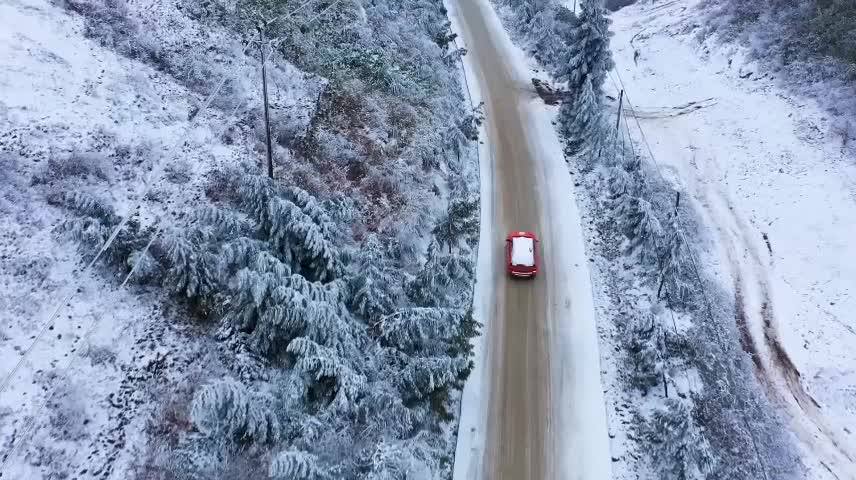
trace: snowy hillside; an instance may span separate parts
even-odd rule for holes
[[[478,229],[477,169],[474,144],[480,114],[469,106],[459,82],[459,61],[440,0],[392,0],[381,2],[215,2],[188,0],[131,2],[14,0],[0,5],[0,229],[0,326],[0,424],[3,478],[290,478],[297,472],[344,478],[407,474],[419,478],[448,477],[454,445],[457,391],[468,373],[469,339],[477,330],[469,312]],[[259,46],[252,26],[262,17],[269,21],[266,44],[276,180],[265,179]]]
[[[507,27],[548,73],[540,80],[566,91],[550,98],[563,100],[556,126],[565,139],[568,163],[579,184],[598,307],[615,478],[853,478],[851,420],[854,357],[846,349],[852,334],[846,314],[853,275],[848,238],[853,237],[853,219],[848,219],[854,176],[846,116],[850,103],[816,102],[793,92],[829,92],[831,99],[851,90],[825,59],[826,71],[793,85],[794,76],[812,64],[807,56],[781,70],[783,83],[774,83],[776,62],[753,62],[768,49],[784,56],[792,41],[771,40],[772,29],[752,34],[752,50],[731,44],[703,23],[716,20],[711,5],[724,5],[744,17],[798,24],[788,12],[771,13],[759,5],[736,2],[639,2],[608,15],[597,1],[564,2],[496,1]],[[849,52],[846,36],[836,43],[836,52]],[[616,125],[620,97],[623,117]]]
[[[854,427],[853,393],[856,386],[856,359],[850,346],[856,338],[848,313],[856,307],[852,293],[856,285],[856,252],[851,241],[856,235],[856,219],[852,207],[856,185],[856,166],[835,130],[837,119],[826,114],[817,102],[786,92],[787,84],[777,84],[763,66],[746,59],[746,49],[722,44],[718,37],[699,45],[688,31],[702,15],[695,4],[653,4],[645,2],[615,13],[613,45],[617,66],[634,106],[629,113],[639,119],[656,158],[662,163],[666,177],[691,198],[711,239],[709,255],[704,261],[725,289],[734,295],[743,350],[754,358],[755,372],[772,404],[782,411],[802,450],[811,478],[849,478],[856,474]]]

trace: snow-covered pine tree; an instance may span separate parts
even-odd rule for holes
[[[243,174],[238,186],[238,202],[241,208],[248,213],[250,217],[256,220],[257,224],[262,228],[270,222],[269,213],[269,202],[277,196],[277,186],[269,179],[260,175],[250,174]]]
[[[570,154],[575,154],[581,151],[584,146],[592,142],[592,135],[604,133],[598,129],[601,118],[601,110],[598,105],[592,86],[591,79],[586,77],[583,81],[581,86],[571,100],[562,104],[561,109],[562,113],[561,117],[563,133],[567,142],[567,148]],[[589,164],[589,170],[593,165],[593,159]]]
[[[458,248],[462,239],[469,247],[473,248],[477,242],[480,224],[479,211],[479,202],[477,198],[456,198],[451,200],[446,212],[433,229],[434,236],[440,245],[449,247],[449,249]]]
[[[88,193],[81,191],[66,191],[48,195],[47,200],[49,204],[63,207],[82,217],[90,217],[95,219],[105,225],[113,226],[119,224],[120,218],[116,214],[112,206],[106,204],[106,202]]]
[[[561,61],[562,55],[565,50],[564,39],[570,35],[569,28],[577,22],[576,18],[568,9],[561,6],[551,5],[536,12],[526,31],[534,49],[536,58],[549,68],[554,69]]]
[[[591,169],[598,165],[610,168],[622,163],[622,153],[619,142],[618,132],[610,121],[601,114],[595,123],[591,125],[588,136],[590,145],[588,149],[587,160]]]
[[[316,198],[304,190],[297,187],[291,186],[284,190],[284,197],[296,205],[301,208],[302,212],[308,216],[318,227],[325,238],[331,239],[334,235],[331,220],[324,207]]]
[[[295,204],[285,199],[275,198],[270,201],[268,207],[268,223],[261,225],[274,246],[293,266],[297,267],[312,280],[325,281],[332,280],[336,275],[336,266],[337,252],[324,235],[323,229],[316,223]]]
[[[641,259],[655,265],[663,248],[665,241],[665,234],[661,223],[651,203],[644,199],[635,197],[631,195],[626,195],[620,198],[615,212],[616,218],[621,225],[621,229],[629,242],[628,247],[630,251],[638,251]]]
[[[406,286],[406,294],[419,306],[427,307],[434,306],[455,306],[454,303],[462,300],[466,302],[469,296],[461,296],[460,292],[467,288],[469,280],[473,275],[473,261],[471,256],[444,253],[436,242],[432,242],[429,248],[427,261],[413,279]]]
[[[300,275],[292,274],[288,265],[266,252],[260,252],[253,264],[238,271],[230,285],[232,296],[224,321],[225,325],[247,334],[251,345],[258,351],[271,357],[283,352],[290,341],[297,336],[307,336],[314,340],[339,349],[347,342],[350,334],[350,327],[341,317],[345,310],[341,304],[342,297],[337,282],[325,284],[309,281]]]
[[[401,296],[401,278],[400,274],[391,261],[383,245],[376,235],[372,234],[365,239],[356,254],[355,269],[350,275],[348,281],[351,293],[350,305],[356,314],[371,322],[377,321],[381,316],[391,313],[399,303]]]
[[[377,419],[373,426],[376,431],[371,433],[381,436],[387,436],[391,435],[395,438],[405,438],[411,435],[413,431],[424,419],[424,414],[417,410],[411,409],[404,405],[401,394],[397,391],[387,378],[380,378],[366,386],[366,395],[361,403],[361,408],[366,418]]]
[[[678,225],[672,225],[673,233],[668,241],[660,263],[660,277],[662,288],[661,294],[668,296],[672,305],[686,305],[691,302],[695,290],[690,254],[687,250],[688,246],[684,242],[678,230]]]
[[[616,204],[620,204],[620,199],[626,195],[630,195],[634,188],[635,180],[630,172],[618,166],[614,166],[607,169],[606,178],[607,187],[609,194],[608,203]]]
[[[468,362],[460,358],[451,358],[447,356],[438,356],[434,357],[410,357],[406,366],[396,380],[399,382],[401,393],[407,398],[423,399],[438,390],[443,389],[457,381],[468,368]]]
[[[68,191],[48,195],[48,204],[63,207],[75,214],[76,218],[69,219],[60,224],[56,229],[59,234],[77,243],[84,256],[84,261],[90,261],[99,251],[114,232],[122,219],[106,201],[88,193],[80,191]],[[102,253],[102,257],[110,264],[126,268],[128,258],[135,252],[141,251],[149,238],[150,232],[142,228],[136,219],[131,218],[117,234],[109,248]]]
[[[270,465],[269,472],[269,477],[275,480],[321,480],[327,477],[325,470],[317,456],[308,452],[292,448],[277,454]]]
[[[246,332],[253,332],[261,316],[269,304],[269,298],[274,290],[281,285],[283,279],[291,274],[290,268],[268,252],[261,252],[256,255],[253,264],[238,271],[231,283],[232,298],[229,303],[229,313],[224,317],[224,321],[233,327]]]
[[[196,301],[202,301],[214,292],[221,278],[218,259],[216,253],[211,250],[210,237],[208,231],[197,229],[193,229],[183,232],[173,231],[164,236],[162,243],[167,269],[163,282],[166,288],[174,293]]]
[[[341,356],[333,349],[319,344],[308,338],[301,337],[295,339],[288,344],[287,351],[297,357],[296,368],[312,376],[316,386],[326,386],[321,393],[324,403],[328,404],[338,412],[350,412],[356,408],[358,399],[364,392],[366,385],[366,377],[354,369],[350,362],[350,358]],[[334,381],[333,385],[327,385],[328,379]]]
[[[461,326],[464,314],[460,310],[443,308],[410,308],[395,312],[382,318],[380,323],[381,337],[390,345],[409,355],[419,354],[428,355],[439,355],[448,351],[449,341]]]
[[[153,256],[150,251],[138,250],[131,253],[126,260],[126,266],[129,272],[136,266],[131,281],[138,283],[144,283],[149,281],[158,277],[161,270],[161,266]]]
[[[225,274],[230,276],[237,270],[250,266],[259,256],[263,252],[267,252],[269,246],[266,242],[243,236],[228,241],[222,245],[219,256],[221,268]]]
[[[634,368],[631,380],[633,386],[646,394],[648,390],[656,385],[662,380],[663,364],[658,347],[657,329],[654,318],[650,313],[639,315],[632,315],[626,327],[624,343],[626,347],[629,360]]]
[[[660,479],[667,480],[705,480],[715,463],[707,440],[694,422],[690,408],[684,400],[673,398],[665,400],[664,404],[655,410],[642,427],[644,440],[643,445],[648,445],[655,469]]]
[[[506,2],[514,14],[513,18],[518,19],[518,21],[524,25],[530,24],[538,13],[543,11],[549,8],[551,3],[550,0],[509,0]]]
[[[234,238],[238,236],[245,236],[251,234],[254,226],[250,219],[245,215],[234,210],[223,208],[208,206],[197,211],[195,215],[198,221],[211,228],[217,236],[225,238]]]
[[[270,408],[271,399],[257,393],[253,393],[246,387],[233,379],[228,378],[204,386],[196,392],[191,407],[191,418],[199,431],[209,437],[219,437],[237,444],[270,443],[276,442],[280,435],[280,423]]]
[[[583,90],[586,80],[590,82],[594,98],[599,107],[603,92],[603,84],[608,73],[614,66],[609,45],[609,29],[610,20],[606,17],[603,5],[603,0],[581,0],[580,7],[579,22],[569,29],[569,37],[565,42],[567,50],[561,57],[555,76],[557,80],[568,83],[568,89],[573,92]]]
[[[432,472],[431,468],[426,460],[430,457],[421,438],[418,436],[411,439],[395,441],[389,441],[383,440],[370,450],[361,454],[361,463],[366,465],[364,476],[367,480],[388,480],[423,479],[438,478],[436,472]]]

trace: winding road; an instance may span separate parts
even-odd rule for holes
[[[465,476],[467,480],[609,479],[610,462],[591,286],[571,180],[551,118],[533,91],[520,51],[512,45],[487,0],[449,0],[450,14],[457,19],[459,32],[468,51],[466,61],[484,101],[489,152],[489,174],[481,180],[491,184],[481,202],[488,205],[489,240],[481,245],[481,261],[491,261],[490,278],[479,278],[479,282],[489,282],[492,299],[485,303],[486,337],[480,373],[484,412],[483,449],[474,452]],[[511,230],[530,230],[539,237],[540,273],[535,280],[510,280],[504,273],[504,237]]]

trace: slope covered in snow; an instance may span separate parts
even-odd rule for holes
[[[814,101],[790,94],[763,72],[765,67],[747,60],[744,48],[720,44],[715,37],[700,45],[692,34],[703,16],[696,2],[639,3],[615,12],[612,44],[619,73],[633,106],[625,104],[627,115],[639,120],[645,139],[631,119],[631,129],[640,149],[649,144],[667,179],[688,195],[701,216],[711,245],[702,261],[734,299],[742,348],[753,360],[757,376],[772,404],[782,412],[802,451],[811,478],[852,478],[856,475],[853,396],[856,385],[856,358],[851,347],[856,335],[849,314],[856,306],[853,294],[856,287],[856,214],[852,208],[856,186],[856,168],[840,137],[831,133],[832,120]],[[611,95],[617,99],[620,85],[610,83]]]
[[[143,2],[14,0],[0,5],[0,207],[3,217],[0,245],[0,440],[3,478],[284,478],[298,471],[352,478],[369,475],[443,476],[450,472],[458,391],[469,370],[470,343],[477,327],[469,314],[478,210],[474,150],[479,118],[460,90],[457,52],[440,1],[262,3],[155,0]],[[271,20],[266,48],[276,180],[263,178],[264,142],[257,38],[251,27],[262,12]]]

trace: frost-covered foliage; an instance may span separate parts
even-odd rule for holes
[[[64,191],[49,194],[47,198],[49,204],[67,209],[74,216],[57,226],[56,231],[68,239],[76,242],[85,261],[90,261],[97,255],[123,220],[108,202],[84,191]],[[135,218],[130,218],[112,241],[110,248],[101,253],[108,263],[119,266],[125,266],[130,257],[142,251],[146,243],[146,235],[151,233],[151,229],[143,229]]]
[[[466,199],[460,199],[456,198],[451,201],[445,214],[440,220],[433,230],[434,235],[440,244],[450,247],[457,247],[462,240],[468,241],[471,248],[474,246],[475,240],[478,236],[480,220],[478,216],[478,200],[474,198]]]
[[[655,410],[642,426],[642,434],[644,441],[651,445],[652,456],[659,478],[666,480],[699,480],[710,478],[714,461],[710,446],[705,438],[694,424],[690,408],[685,401],[678,399],[667,399],[661,407]]]
[[[472,256],[458,253],[446,253],[436,242],[429,245],[428,259],[413,279],[406,284],[407,295],[419,306],[440,306],[454,303],[456,298],[460,298],[460,292],[466,289],[474,273],[474,260]]]
[[[845,147],[853,148],[856,135],[856,72],[856,3],[849,0],[768,0],[753,2],[734,0],[707,0],[702,5],[709,15],[700,34],[704,37],[717,34],[719,38],[744,44],[752,57],[784,79],[784,84],[803,94],[816,98],[833,116],[831,127],[834,134],[841,137]]]
[[[568,37],[562,40],[570,47],[564,50],[562,56],[558,59],[555,74],[556,79],[563,82],[567,82],[568,89],[572,91],[579,91],[588,82],[595,99],[599,101],[603,93],[603,87],[608,71],[614,67],[611,52],[609,48],[609,21],[606,16],[602,2],[595,0],[585,0],[580,3],[580,11],[578,15],[578,21],[569,31]]]
[[[215,372],[192,394],[187,425],[167,448],[154,438],[151,454],[175,478],[319,478],[358,479],[450,478],[454,441],[445,422],[455,421],[455,395],[471,368],[469,342],[479,329],[470,312],[479,217],[474,144],[483,115],[480,107],[467,105],[458,77],[459,58],[441,0],[381,0],[373,2],[236,1],[180,0],[180,9],[154,28],[132,4],[114,4],[101,0],[76,0],[64,6],[83,16],[87,35],[127,57],[148,64],[196,93],[209,94],[222,74],[227,82],[210,107],[220,116],[239,120],[220,137],[224,145],[246,140],[240,135],[259,123],[256,94],[257,62],[242,47],[253,38],[258,17],[283,19],[267,26],[273,49],[268,66],[276,179],[261,176],[252,158],[240,165],[220,164],[210,172],[206,166],[177,162],[145,200],[169,205],[167,188],[182,188],[197,194],[192,205],[179,205],[155,238],[150,216],[134,216],[116,240],[120,249],[106,250],[123,273],[136,266],[133,279],[170,292],[170,308],[194,319],[192,331],[208,335]],[[96,195],[63,192],[51,199],[72,218],[62,228],[89,250],[111,234],[122,217]],[[50,169],[54,177],[103,180],[94,166],[84,162]],[[280,93],[296,84],[313,94],[308,105],[288,104],[292,96]],[[263,152],[261,137],[248,135],[247,155]],[[178,28],[182,35],[169,36],[163,25]],[[155,0],[154,12],[165,9]]]
[[[352,292],[351,303],[354,312],[370,322],[375,322],[382,316],[389,314],[400,302],[403,294],[402,289],[403,279],[388,251],[376,235],[370,235],[362,243],[356,255],[356,262],[360,274],[352,276],[350,286]]]
[[[686,241],[698,235],[695,213],[686,201],[676,204],[676,189],[661,177],[652,163],[634,150],[627,122],[617,129],[613,119],[606,121],[602,85],[613,65],[609,51],[607,26],[600,0],[583,0],[578,18],[554,1],[496,0],[512,18],[507,19],[518,39],[529,48],[539,49],[545,69],[559,80],[569,82],[571,95],[561,107],[558,127],[565,143],[565,153],[573,169],[582,173],[582,181],[597,234],[604,243],[595,242],[597,251],[617,267],[607,269],[608,293],[617,312],[610,314],[616,321],[623,362],[628,368],[618,375],[628,387],[628,397],[637,399],[636,418],[646,418],[638,410],[646,403],[664,407],[645,421],[646,437],[635,446],[658,471],[657,478],[760,478],[764,465],[757,457],[775,458],[780,478],[794,478],[802,469],[786,434],[759,390],[750,366],[739,347],[731,302],[695,266],[696,247]],[[673,315],[684,315],[692,324],[679,330]],[[689,403],[660,397],[675,395],[676,389]],[[689,376],[698,376],[701,384],[691,389]],[[757,455],[744,455],[757,443]],[[751,427],[737,419],[742,417],[753,422]]]
[[[626,337],[624,341],[628,359],[633,369],[631,380],[634,387],[645,393],[660,382],[665,369],[662,358],[661,345],[659,341],[662,335],[653,316],[648,314],[644,314],[631,317],[629,324],[625,331]]]
[[[250,392],[245,386],[235,380],[227,379],[204,386],[196,394],[191,409],[191,419],[202,434],[229,442],[242,443],[274,443],[280,435],[280,426],[277,418],[270,409],[271,400]]]

